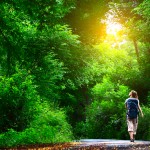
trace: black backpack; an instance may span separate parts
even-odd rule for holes
[[[127,101],[127,106],[128,110],[127,114],[129,119],[132,119],[137,118],[138,114],[138,100],[133,98],[129,98]]]

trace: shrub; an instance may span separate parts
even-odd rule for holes
[[[143,119],[140,115],[139,117],[138,128],[137,133],[137,137],[135,138],[145,140],[150,140],[150,118],[149,120],[150,116],[150,108],[143,106],[142,108],[144,115]]]
[[[9,131],[4,134],[1,134],[0,137],[0,147],[9,147],[21,145],[37,144],[44,143],[50,143],[63,142],[67,142],[73,139],[73,136],[71,131],[71,127],[67,122],[65,112],[61,110],[56,109],[56,110],[51,109],[47,103],[46,102],[42,103],[38,102],[37,104],[36,102],[33,108],[37,110],[33,113],[35,113],[35,117],[34,119],[26,129],[21,132],[18,132],[13,129],[7,130]]]
[[[121,129],[123,125],[125,128],[126,122],[126,111],[124,105],[125,99],[127,98],[127,94],[129,90],[126,86],[122,85],[116,85],[106,78],[105,77],[103,81],[101,84],[97,84],[92,90],[93,101],[89,106],[86,111],[86,119],[85,124],[87,131],[87,137],[90,138],[118,138],[116,139],[125,138],[124,134],[125,130]]]
[[[0,112],[1,119],[0,126],[0,147],[8,147],[27,144],[46,143],[63,142],[71,140],[73,138],[71,128],[67,121],[65,111],[64,111],[53,106],[51,101],[45,98],[41,98],[37,91],[33,76],[28,74],[27,70],[19,70],[18,68],[18,72],[9,77],[4,77],[4,76],[0,78],[0,100],[1,98]]]

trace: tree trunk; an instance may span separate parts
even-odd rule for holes
[[[139,51],[136,39],[133,39],[133,41],[134,45],[137,58],[138,63],[139,61]]]
[[[0,31],[4,39],[5,43],[7,46],[6,50],[7,48],[7,76],[9,76],[11,71],[11,47],[12,47],[6,36],[4,34],[2,30],[0,28]]]

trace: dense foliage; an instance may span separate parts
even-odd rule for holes
[[[144,114],[144,118],[139,117],[138,139],[150,140],[150,107],[150,61],[149,57],[150,51],[150,41],[149,37],[150,29],[149,25],[150,17],[150,11],[149,0],[124,1],[102,1],[96,0],[92,1],[86,0],[79,1],[75,0],[35,0],[29,1],[5,0],[0,3],[0,103],[0,147],[42,143],[47,143],[66,142],[74,139],[87,138],[105,138],[128,139],[126,120],[126,111],[124,105],[125,99],[128,98],[128,93],[132,88],[138,92],[140,101]],[[107,27],[109,18],[122,25],[122,29],[118,33],[108,34]]]

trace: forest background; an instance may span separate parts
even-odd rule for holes
[[[133,89],[138,92],[139,98],[144,114],[143,118],[139,116],[139,125],[137,139],[150,140],[150,56],[150,0],[88,0],[34,0],[30,1],[6,0],[0,1],[0,147],[12,146],[28,144],[51,143],[66,142],[83,138],[129,139],[126,123],[126,111],[124,105],[125,99],[127,99],[129,91]]]

